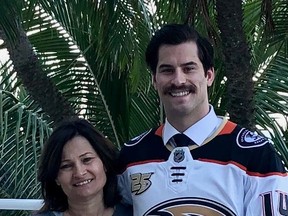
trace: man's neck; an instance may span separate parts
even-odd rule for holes
[[[169,119],[167,116],[167,119],[172,126],[177,130],[180,132],[184,132],[186,130],[191,126],[195,124],[195,123],[201,119],[202,118],[188,119],[187,117],[181,118],[179,115],[179,118],[175,120],[175,118]]]
[[[183,132],[200,120],[204,117],[209,113],[209,106],[208,104],[208,108],[200,111],[201,112],[196,112],[196,111],[187,115],[188,114],[184,115],[178,114],[178,115],[174,113],[174,115],[168,115],[167,113],[167,119],[172,126],[180,132]],[[195,114],[198,113],[197,115]]]

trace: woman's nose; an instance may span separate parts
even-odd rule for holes
[[[81,177],[87,173],[87,171],[85,165],[81,164],[76,164],[74,168],[73,176],[76,177]]]

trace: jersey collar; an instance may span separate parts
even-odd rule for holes
[[[220,124],[222,120],[217,117],[214,110],[213,106],[209,105],[209,113],[197,122],[191,126],[185,131],[183,133],[191,139],[199,146],[203,144],[204,140],[210,136],[218,127]],[[167,144],[171,137],[172,137],[176,134],[181,133],[175,129],[168,121],[166,118],[165,123],[163,129],[163,134],[162,138],[165,145]]]

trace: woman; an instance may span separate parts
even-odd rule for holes
[[[112,143],[99,132],[86,120],[77,118],[63,123],[55,129],[49,138],[42,152],[38,174],[38,179],[41,184],[42,193],[44,200],[44,205],[36,215],[41,216],[79,216],[83,215],[88,216],[95,216],[99,215],[103,216],[128,215],[133,214],[123,206],[117,205],[120,208],[115,208],[118,199],[117,190],[117,180],[115,168],[116,166],[117,149]]]

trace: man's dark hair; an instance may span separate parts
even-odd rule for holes
[[[63,148],[66,143],[73,138],[80,135],[86,138],[100,158],[107,172],[106,173],[107,180],[104,189],[104,205],[107,207],[113,207],[118,200],[117,189],[117,180],[115,166],[116,168],[117,151],[116,147],[87,121],[83,119],[75,118],[61,123],[52,133],[45,145],[41,155],[38,173],[38,179],[41,184],[42,195],[44,199],[44,205],[40,212],[49,211],[65,211],[68,207],[68,202],[67,197],[60,186],[57,185],[55,181],[57,177],[61,162]]]
[[[203,37],[194,29],[185,24],[168,24],[163,26],[160,30],[156,31],[150,42],[147,47],[146,52],[146,62],[149,67],[154,75],[156,74],[156,69],[158,62],[159,48],[163,45],[178,45],[182,43],[189,42],[191,41],[196,43],[198,50],[198,56],[203,65],[206,77],[207,70],[213,67],[213,57],[214,53],[213,48],[211,44],[207,39]]]

